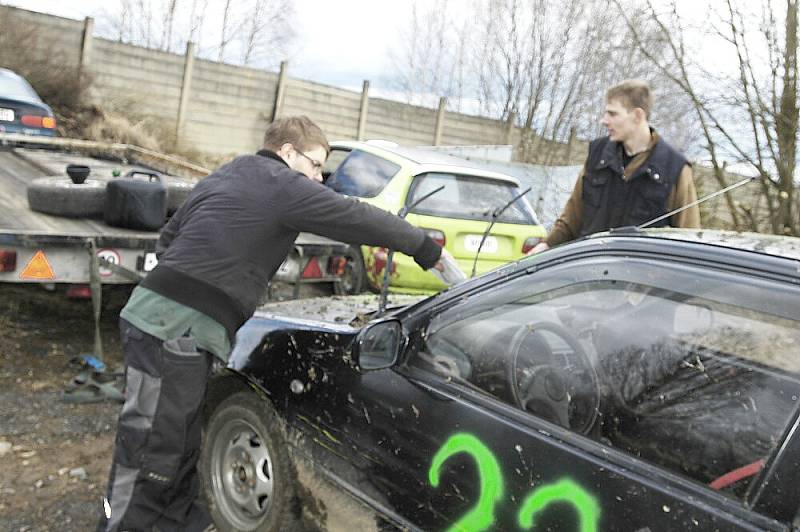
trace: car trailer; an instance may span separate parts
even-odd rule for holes
[[[73,285],[73,292],[92,299],[94,314],[94,354],[102,363],[103,353],[99,324],[102,302],[102,284],[137,284],[157,263],[155,248],[160,232],[135,230],[109,226],[96,216],[76,216],[88,201],[97,201],[92,195],[113,177],[136,168],[178,170],[192,177],[188,179],[166,175],[171,203],[183,200],[198,179],[210,171],[170,156],[128,145],[59,138],[42,138],[0,133],[0,283],[36,283],[51,287],[58,285]],[[300,233],[294,248],[275,276],[275,280],[293,285],[292,296],[297,298],[302,284],[330,283],[336,293],[350,246],[319,236]],[[86,189],[70,181],[63,170],[70,164],[89,166],[91,171]],[[37,210],[31,209],[31,188],[46,194],[36,197]],[[108,159],[81,155],[85,151],[109,155]],[[55,214],[67,211],[68,217]],[[170,211],[174,211],[178,206],[172,203]],[[146,164],[132,164],[142,159]]]

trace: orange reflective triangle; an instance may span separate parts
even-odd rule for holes
[[[55,280],[55,274],[43,251],[39,250],[34,255],[20,274],[20,279]]]

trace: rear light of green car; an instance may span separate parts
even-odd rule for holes
[[[441,231],[435,229],[427,228],[421,228],[426,234],[429,237],[435,242],[442,247],[444,247],[446,242],[445,234]]]
[[[541,242],[541,238],[537,237],[530,237],[525,240],[522,247],[522,253],[527,254],[531,250],[539,243]]]

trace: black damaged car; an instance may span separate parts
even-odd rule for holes
[[[220,530],[288,530],[315,506],[322,528],[331,527],[295,466],[301,462],[330,484],[369,507],[377,517],[376,530],[485,530],[668,531],[797,530],[800,522],[800,239],[707,231],[631,230],[595,236],[528,258],[383,316],[363,315],[346,298],[276,305],[263,309],[240,330],[228,367],[211,379],[201,470],[214,517]]]

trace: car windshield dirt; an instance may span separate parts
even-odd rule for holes
[[[406,204],[411,204],[417,199],[443,185],[444,190],[427,199],[411,210],[412,213],[453,218],[476,220],[490,220],[494,210],[501,208],[522,191],[512,183],[498,180],[447,173],[432,172],[416,176],[412,184]],[[517,224],[538,224],[534,212],[526,198],[522,197],[507,208],[498,218],[497,222]]]

